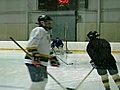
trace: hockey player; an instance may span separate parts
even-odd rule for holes
[[[101,35],[96,32],[98,31],[90,31],[87,35],[87,36],[90,40],[87,46],[87,49],[86,49],[89,56],[90,56],[91,60],[90,62],[92,66],[96,68],[99,75],[100,75],[105,88],[105,90],[111,90],[110,88],[108,75],[107,71],[109,72],[117,86],[118,86],[119,90],[120,90],[120,76],[118,75],[118,71],[117,67],[116,62],[112,54],[111,53],[111,47],[109,43],[109,42],[104,39],[96,38],[100,36]]]
[[[50,59],[52,63],[53,64],[58,65],[58,61],[56,61],[52,58],[51,58],[49,54],[50,54],[50,35],[48,31],[52,29],[52,23],[53,21],[50,16],[46,15],[42,15],[38,17],[38,24],[39,26],[34,28],[31,32],[26,50],[31,54],[32,58],[32,60],[27,54],[25,57],[25,61],[26,65],[28,68],[29,73],[32,81],[32,86],[31,84],[30,90],[45,90],[45,85],[46,87],[48,77],[47,74],[47,70],[48,60]]]
[[[64,54],[63,45],[64,45],[61,39],[58,38],[60,37],[56,37],[56,40],[55,38],[51,44],[51,48],[55,50],[56,52],[56,48],[61,51],[59,52],[62,54]]]
[[[61,39],[58,38],[60,37],[56,37],[56,39],[54,39],[51,45],[52,48],[57,47],[58,48],[63,47],[63,43]]]

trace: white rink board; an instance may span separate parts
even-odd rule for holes
[[[80,50],[85,51],[86,49],[86,45],[87,47],[88,42],[67,42],[67,48],[70,50]],[[21,49],[12,41],[0,41],[0,48],[1,50],[5,49],[3,50],[8,49],[6,50],[11,49]],[[111,46],[111,50],[113,51],[117,51],[120,52],[120,43],[118,42],[110,42]],[[17,41],[24,49],[27,45],[27,41]],[[66,42],[62,42],[64,43],[64,50],[66,50]]]

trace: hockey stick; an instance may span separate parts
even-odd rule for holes
[[[70,90],[66,88],[59,82],[49,73],[48,74],[59,86],[60,84],[60,87],[64,90]]]
[[[24,49],[11,37],[10,38],[11,40],[23,50],[31,59],[33,57]]]
[[[69,90],[78,90],[78,89],[81,85],[91,73],[95,68],[94,66],[90,71],[85,77],[78,85],[75,89],[71,88],[66,88]]]
[[[64,90],[70,90],[68,89],[67,89],[60,83],[49,73],[47,71],[47,73],[59,86]],[[9,38],[22,49],[32,60],[32,56],[22,47],[11,37]]]
[[[56,57],[60,59],[61,61],[67,65],[73,65],[73,63],[68,63],[63,60],[59,57],[57,56],[55,51],[52,47],[53,52],[54,52]]]
[[[67,63],[59,57],[57,56],[59,59],[67,65],[73,65],[73,63]]]

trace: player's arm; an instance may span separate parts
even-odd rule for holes
[[[92,44],[88,44],[87,46],[87,50],[86,48],[88,55],[89,55],[91,59],[90,63],[93,68],[97,68],[97,64],[96,66],[95,63],[93,62],[95,62],[97,58],[96,59],[96,55],[92,46]]]

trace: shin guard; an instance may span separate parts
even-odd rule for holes
[[[119,86],[120,88],[120,76],[117,74],[113,75],[112,76],[112,77],[117,86]]]
[[[107,74],[103,75],[101,75],[101,78],[103,83],[105,87],[105,88],[109,87],[109,79]],[[109,89],[108,88],[108,90],[109,90]]]

